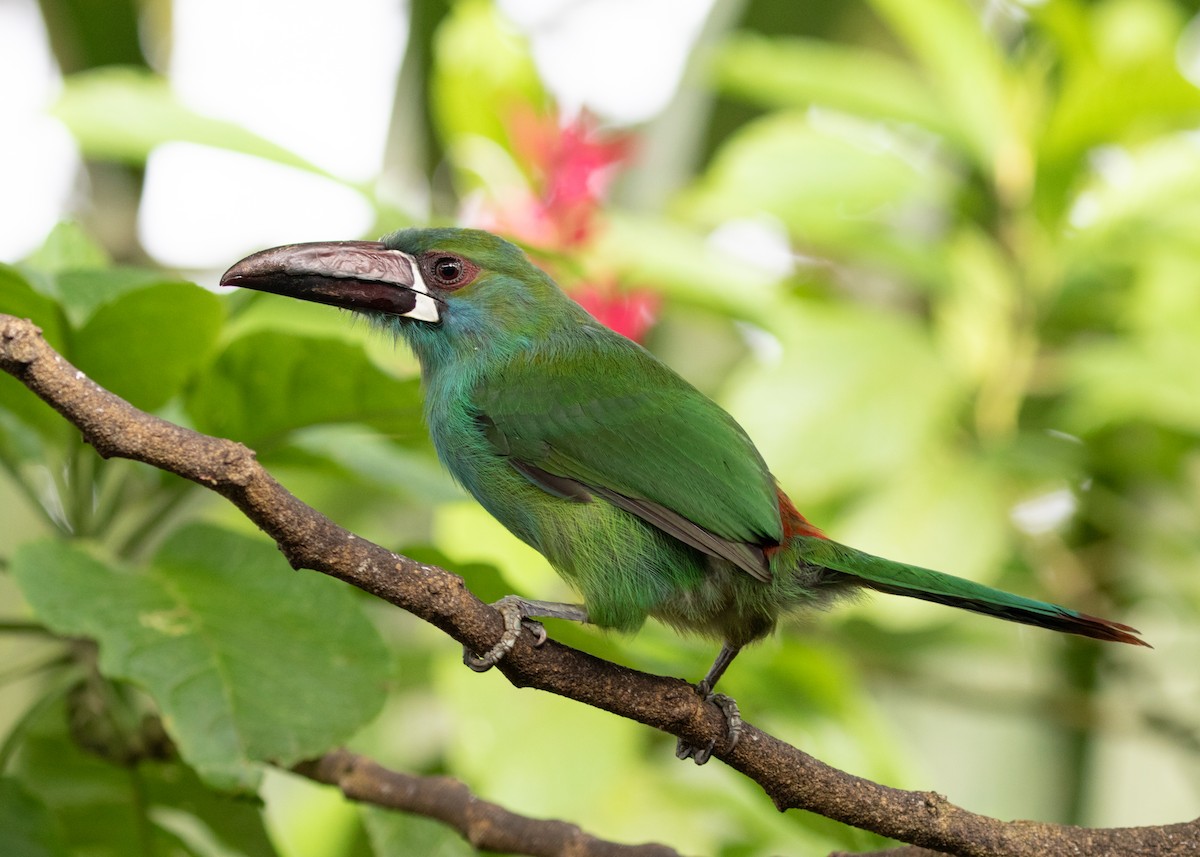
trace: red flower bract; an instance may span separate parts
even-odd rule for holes
[[[555,116],[539,115],[528,109],[515,114],[510,122],[510,137],[514,153],[530,181],[531,193],[520,197],[478,202],[464,214],[464,221],[479,227],[503,233],[552,253],[569,253],[580,249],[594,237],[602,218],[602,201],[621,163],[629,158],[633,146],[630,136],[601,133],[592,117],[584,113],[563,124]],[[638,341],[655,320],[660,300],[655,293],[642,289],[622,289],[608,277],[596,282],[583,282],[567,291],[601,322],[616,331]]]

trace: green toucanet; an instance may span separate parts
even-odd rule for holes
[[[932,601],[1014,621],[1098,639],[1146,645],[1125,625],[1005,592],[945,574],[873,556],[827,539],[803,517],[778,485],[753,443],[729,414],[640,346],[598,323],[513,245],[485,232],[463,229],[405,229],[376,242],[352,241],[290,245],[262,251],[236,264],[222,277],[222,285],[246,287],[353,310],[402,337],[422,366],[425,417],[439,457],[456,479],[500,522],[543,555],[582,596],[582,606],[509,599],[500,602],[508,630],[492,652],[467,658],[475,668],[489,668],[513,647],[526,617],[566,617],[624,631],[635,631],[649,617],[723,641],[722,651],[698,688],[707,697],[740,648],[770,633],[781,616],[864,588]],[[702,762],[712,748],[682,748]],[[719,698],[734,724],[736,707]]]

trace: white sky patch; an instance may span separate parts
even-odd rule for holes
[[[749,349],[757,360],[766,365],[778,365],[783,359],[785,350],[778,337],[763,328],[744,321],[736,321],[735,326]]]
[[[781,279],[791,274],[795,266],[796,257],[791,247],[786,228],[778,219],[768,215],[734,219],[720,224],[709,233],[707,241],[711,246],[771,276]],[[746,322],[736,322],[737,329],[757,360],[766,365],[776,365],[784,358],[784,347],[776,336],[763,328]]]
[[[1068,217],[1069,223],[1077,229],[1084,229],[1096,223],[1102,212],[1102,207],[1100,201],[1095,193],[1090,191],[1085,191],[1078,196],[1071,206]]]
[[[0,82],[0,114],[5,118],[0,140],[0,198],[5,204],[0,206],[0,260],[15,261],[37,248],[55,222],[61,218],[70,196],[78,165],[78,154],[72,138],[62,125],[44,114],[60,88],[60,79],[50,53],[40,13],[34,0],[8,0],[0,4]]]
[[[1181,73],[1194,85],[1200,86],[1200,16],[1191,19],[1182,32],[1176,46],[1176,61]]]
[[[172,7],[173,39],[168,76],[180,99],[198,112],[236,122],[354,183],[380,174],[397,73],[407,35],[407,6],[395,0],[344,0],[336,6],[314,0],[175,0]],[[166,266],[219,269],[245,252],[278,243],[360,237],[371,224],[368,206],[353,191],[297,170],[201,147],[173,144],[156,151],[150,159],[138,232],[147,251]],[[712,0],[501,0],[501,8],[529,35],[540,71],[567,111],[585,107],[616,123],[632,123],[649,119],[667,103],[677,87],[690,50]],[[8,126],[0,137],[0,199],[23,201],[0,210],[0,259],[13,260],[35,248],[67,209],[79,162],[73,143],[60,124],[44,115],[60,84],[35,0],[0,1],[0,80],[21,82],[0,87],[0,106]]]
[[[173,7],[174,44],[169,77],[181,100],[201,113],[233,121],[291,150],[336,175],[352,181],[364,181],[380,173],[398,70],[407,33],[406,8],[392,0],[344,0],[335,6],[312,0],[176,0]],[[320,177],[264,161],[197,146],[177,144],[158,148],[149,161],[139,224],[140,237],[147,251],[165,265],[186,268],[220,268],[251,250],[282,243],[359,238],[374,222],[369,204],[356,192]]]
[[[711,0],[499,0],[499,8],[530,37],[535,61],[548,86],[568,114],[585,107],[611,121],[626,125],[650,119],[667,104],[679,84],[689,53],[711,7]]]
[[[785,226],[776,218],[764,215],[760,217],[734,219],[718,225],[708,236],[708,242],[723,252],[778,278],[789,276],[795,267],[795,258]]]
[[[337,182],[313,174],[236,153],[177,142],[156,148],[148,161],[144,193],[139,215],[139,236],[146,250],[167,266],[188,269],[221,268],[252,251],[287,243],[358,238],[374,224],[374,212],[362,195]]]
[[[1074,514],[1078,505],[1076,498],[1069,488],[1061,488],[1040,495],[1020,503],[1012,508],[1010,515],[1015,525],[1024,532],[1031,535],[1038,535],[1054,531],[1067,522]]]
[[[1106,193],[1111,193],[1112,189],[1128,188],[1136,179],[1136,166],[1130,153],[1121,147],[1109,145],[1096,147],[1088,155],[1089,164],[1102,186],[1096,189],[1085,191],[1078,196],[1069,213],[1069,222],[1076,228],[1086,228],[1094,224],[1104,212],[1102,196]]]
[[[231,120],[292,150],[337,175],[355,181],[370,179],[380,171],[395,82],[407,33],[406,7],[394,0],[343,0],[336,4],[310,0],[176,0],[173,5],[173,45],[170,74],[174,88],[188,105],[208,115]]]

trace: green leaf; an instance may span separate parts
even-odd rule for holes
[[[224,788],[253,786],[257,775],[253,762],[273,761],[285,766],[317,754],[348,738],[378,712],[383,702],[388,654],[348,587],[320,575],[290,573],[271,544],[208,526],[193,526],[175,534],[161,549],[151,568],[141,573],[113,566],[59,541],[23,545],[12,561],[13,576],[37,615],[58,633],[91,637],[99,642],[101,671],[142,685],[160,705],[165,725],[186,760],[211,784]]]
[[[1084,435],[1126,423],[1150,422],[1194,433],[1200,429],[1200,348],[1193,332],[1182,331],[1178,334],[1141,342],[1124,340],[1084,343],[1065,353],[1065,384],[1074,393],[1066,406],[1066,418],[1074,431]]]
[[[925,333],[915,322],[855,307],[809,305],[782,308],[774,329],[780,332],[783,359],[769,364],[749,364],[729,383],[734,395],[729,407],[754,440],[785,490],[811,504],[830,500],[867,485],[887,480],[897,469],[912,465],[928,453],[930,440],[944,441],[941,433],[957,430],[953,417],[958,383],[950,367],[941,363]]]
[[[75,326],[81,326],[100,307],[130,292],[165,283],[175,284],[184,282],[161,271],[147,268],[122,267],[114,268],[103,249],[75,224],[66,221],[57,225],[41,248],[23,263],[20,270],[0,266],[0,272],[6,271],[11,276],[22,276],[34,291],[45,297],[59,302],[68,320]],[[48,332],[47,338],[57,349],[64,347],[61,337],[55,338]],[[0,296],[5,289],[5,276],[0,273]]]
[[[206,145],[255,156],[326,176],[330,175],[307,160],[233,123],[206,117],[187,108],[176,99],[165,79],[143,69],[109,66],[75,74],[65,79],[61,97],[53,109],[54,115],[64,122],[77,139],[86,157],[142,165],[153,148],[167,142],[180,141]]]
[[[56,349],[62,349],[65,345],[63,317],[55,300],[36,291],[31,282],[18,269],[0,263],[0,312],[31,320],[40,327],[46,340]]]
[[[435,459],[432,449],[419,451],[392,443],[367,429],[348,426],[313,426],[298,433],[291,448],[309,453],[337,465],[343,478],[350,476],[364,484],[377,486],[386,490],[393,499],[398,492],[408,498],[420,501],[426,506],[463,499],[464,494]]]
[[[61,350],[65,345],[65,324],[58,306],[54,301],[36,292],[30,283],[17,269],[0,264],[0,312],[30,319],[42,329],[43,335],[52,347]],[[9,412],[24,424],[37,430],[43,436],[60,440],[66,435],[66,424],[56,412],[15,378],[5,373],[0,373],[0,408]],[[0,450],[10,451],[15,448],[8,438],[0,436]]]
[[[905,469],[892,471],[887,481],[840,517],[837,537],[866,551],[984,582],[994,582],[1010,547],[1007,499],[996,469],[985,465],[977,459],[940,448],[912,460]],[[906,599],[880,599],[871,601],[869,610],[886,624],[897,618],[901,624],[915,616],[918,623],[938,615],[939,621],[947,619],[944,608]]]
[[[225,794],[208,787],[192,770],[181,764],[143,765],[139,772],[145,781],[150,816],[155,825],[189,847],[192,853],[217,857],[232,855],[239,857],[274,857],[277,853],[266,827],[260,805],[239,796]]]
[[[897,203],[922,191],[923,179],[919,172],[897,156],[865,147],[814,127],[804,112],[780,112],[748,124],[721,149],[703,180],[697,201],[703,213],[714,221],[766,211],[776,215],[799,233],[828,234],[848,223],[870,216],[880,206]]]
[[[904,156],[902,147],[883,149],[869,139],[874,132],[849,120],[839,128],[814,126],[805,112],[780,111],[746,125],[719,150],[708,171],[682,203],[690,215],[713,225],[734,218],[771,214],[781,220],[801,244],[825,252],[841,253],[859,262],[874,259],[924,272],[936,266],[931,252],[920,247],[928,238],[916,231],[906,234],[902,225],[913,220],[912,212],[943,207],[951,189],[950,176],[932,162]]]
[[[439,132],[447,144],[457,143],[460,139],[476,136],[487,138],[509,149],[509,123],[519,111],[536,111],[546,104],[547,98],[526,42],[522,35],[501,19],[494,5],[484,0],[467,0],[455,4],[435,35],[431,102]]]
[[[135,791],[137,785],[129,769],[111,764],[83,751],[67,736],[65,707],[60,704],[51,707],[36,720],[23,740],[14,764],[15,771],[45,802],[65,830],[71,853],[94,855],[101,857],[122,857],[140,852],[141,817]]]
[[[191,854],[215,857],[273,857],[276,853],[266,832],[259,805],[243,797],[222,794],[206,786],[191,769],[178,762],[144,762],[134,767],[117,766],[81,749],[68,734],[67,713],[62,703],[49,707],[33,721],[13,765],[14,771],[39,795],[65,830],[70,854],[97,857],[126,857],[147,852],[145,835],[152,837],[151,854]],[[183,843],[201,845],[185,851]]]
[[[426,436],[422,423],[418,380],[398,380],[378,369],[361,348],[338,340],[309,337],[271,331],[257,331],[234,340],[192,390],[186,404],[199,431],[236,439],[261,449],[281,443],[290,431],[318,423],[363,422],[394,438],[421,440]]]
[[[872,0],[873,7],[886,20],[926,72],[951,120],[959,130],[957,136],[968,141],[968,150],[989,175],[995,167],[1004,168],[1006,163],[997,163],[997,159],[1006,160],[1022,142],[1013,122],[1014,112],[1010,106],[1007,70],[998,46],[984,29],[979,12],[965,0]]]
[[[161,407],[175,395],[191,375],[206,362],[219,333],[223,317],[223,305],[216,296],[196,286],[185,283],[165,283],[131,292],[101,306],[75,337],[71,355],[75,363],[98,383],[142,408],[151,410]]]
[[[479,853],[454,829],[439,821],[413,814],[364,806],[362,810],[362,819],[375,854],[384,855],[418,854],[430,857],[473,857]]]
[[[1170,130],[1194,128],[1200,118],[1200,90],[1179,70],[1180,31],[1184,23],[1181,9],[1173,3],[1118,0],[1086,6],[1056,2],[1029,8],[1042,29],[1057,40],[1063,59],[1061,91],[1045,124],[1041,143],[1047,160],[1054,162],[1061,171],[1071,169],[1065,159],[1083,158],[1092,147]]]
[[[670,297],[762,324],[769,324],[773,307],[779,296],[778,274],[752,265],[716,247],[695,229],[662,218],[613,211],[590,248],[589,271],[600,271],[610,267],[620,281],[628,283],[652,282]]]
[[[1181,135],[1158,138],[1143,146],[1129,147],[1121,151],[1116,169],[1108,176],[1096,176],[1083,189],[1080,200],[1079,225],[1064,238],[1063,246],[1077,264],[1092,267],[1104,262],[1113,265],[1141,265],[1151,254],[1150,250],[1175,244],[1187,249],[1193,256],[1200,255],[1200,169],[1194,142]]]
[[[935,95],[910,65],[879,52],[812,39],[767,38],[752,34],[740,34],[733,37],[721,48],[715,67],[718,84],[724,91],[770,107],[805,107],[814,103],[870,118],[912,123],[940,135],[953,136],[957,131],[946,119]]]
[[[66,857],[68,851],[61,826],[57,824],[44,803],[30,793],[17,781],[8,777],[0,779],[0,853],[8,857]]]
[[[52,281],[55,296],[62,302],[65,313],[75,327],[83,326],[98,309],[115,301],[130,293],[160,285],[168,285],[173,288],[190,287],[191,284],[155,270],[138,268],[82,269],[61,272]]]
[[[104,248],[76,223],[66,220],[55,225],[41,247],[24,260],[27,266],[42,273],[53,275],[69,270],[106,268],[112,263]]]

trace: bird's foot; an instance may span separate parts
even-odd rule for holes
[[[524,600],[513,596],[507,596],[490,605],[500,612],[504,620],[505,629],[499,641],[488,652],[478,656],[464,647],[463,656],[463,663],[474,671],[483,673],[491,669],[513,649],[523,628],[528,628],[535,636],[534,646],[541,646],[548,637],[543,624],[527,617]]]
[[[703,681],[697,687],[697,691],[702,695],[705,701],[714,703],[725,714],[728,746],[731,751],[738,743],[742,729],[742,721],[739,707],[734,699],[724,694],[712,693]],[[690,744],[681,738],[677,741],[676,756],[681,760],[691,758],[696,765],[703,765],[709,760],[716,745],[715,739],[700,747]]]
[[[490,605],[503,615],[505,628],[500,640],[486,653],[478,655],[464,648],[463,663],[476,672],[486,672],[513,650],[523,628],[529,629],[535,636],[534,647],[541,646],[548,637],[542,623],[532,620],[533,616],[564,619],[582,622],[588,622],[587,610],[579,605],[534,601],[510,595]]]

